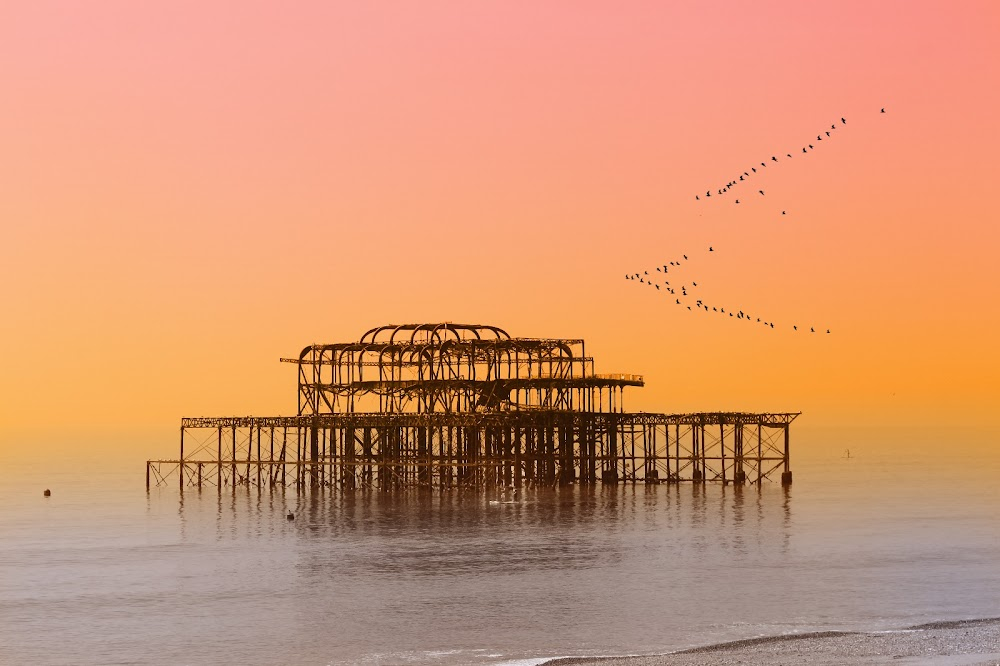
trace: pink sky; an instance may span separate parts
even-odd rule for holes
[[[515,335],[585,337],[601,371],[642,372],[648,383],[630,405],[648,411],[733,409],[802,410],[812,424],[990,423],[1000,404],[997,148],[1000,11],[994,3],[510,3],[29,3],[0,6],[0,296],[5,311],[0,336],[0,446],[32,432],[101,431],[115,425],[173,434],[182,415],[292,413],[295,372],[276,362],[311,342],[355,340],[368,327],[390,322],[443,320],[494,323]],[[626,272],[649,269],[685,252],[709,299],[769,316],[783,326],[774,332],[690,313],[622,278]],[[757,180],[767,197],[696,203],[694,196],[770,156],[795,151],[843,115],[850,121],[813,152],[776,165]],[[830,336],[794,335],[792,322],[834,330]]]

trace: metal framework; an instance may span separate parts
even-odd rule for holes
[[[597,374],[579,339],[511,338],[502,328],[446,323],[385,326],[367,331],[358,342],[307,346],[296,359],[280,359],[298,365],[298,415],[289,417],[210,417],[181,419],[179,458],[147,461],[147,487],[175,482],[181,486],[279,486],[395,489],[408,486],[495,487],[605,482],[687,482],[760,483],[780,471],[782,484],[792,483],[789,465],[789,426],[799,413],[764,413],[724,412],[681,414],[625,413],[623,405],[624,389],[645,385],[641,375]]]

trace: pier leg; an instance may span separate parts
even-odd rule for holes
[[[574,482],[576,475],[576,467],[573,454],[573,441],[574,425],[571,417],[565,417],[562,421],[559,430],[559,452],[560,466],[558,480],[559,485],[567,485]],[[581,428],[585,427],[581,422]]]
[[[784,470],[781,476],[781,482],[783,486],[790,486],[792,483],[792,473],[789,468],[790,460],[790,445],[789,428],[788,424],[785,424],[783,429],[784,433]]]
[[[762,482],[763,475],[762,466],[762,435],[763,425],[758,422],[757,439],[757,457],[756,461],[757,467],[757,485],[760,486]]]
[[[719,443],[720,453],[720,461],[723,487],[727,485],[726,465],[725,458],[725,433],[724,429],[725,427],[724,423],[720,423],[720,439]]]
[[[309,455],[311,463],[310,468],[310,487],[316,487],[319,481],[317,463],[319,459],[319,428],[315,423],[310,429],[310,446]]]
[[[221,493],[222,483],[222,426],[219,426],[217,433],[217,486]]]
[[[692,425],[692,456],[694,460],[694,468],[692,474],[692,481],[695,483],[701,483],[703,480],[703,475],[702,466],[703,462],[699,450],[699,434],[703,434],[704,425]]]
[[[522,458],[523,445],[522,438],[522,430],[519,428],[514,428],[513,450],[514,458],[514,485],[517,489],[522,487],[522,475],[523,471],[522,467],[523,463]]]
[[[611,423],[608,432],[608,448],[606,460],[602,466],[602,483],[617,484],[618,478],[619,433],[616,423]],[[593,441],[596,437],[596,430],[588,429],[589,438]]]
[[[237,455],[237,430],[236,426],[232,426],[232,448],[231,471],[231,487],[236,488],[238,476],[236,463]]]
[[[183,490],[184,482],[184,433],[185,429],[181,425],[180,432],[180,446],[179,469],[178,467],[179,475],[179,488]]]

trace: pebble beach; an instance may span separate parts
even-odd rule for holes
[[[941,666],[1000,666],[1000,618],[931,623],[891,631],[873,632],[819,632],[747,639],[685,650],[667,654],[622,657],[564,658],[546,662],[546,666],[705,666],[711,665],[770,666],[803,664],[811,666],[864,666],[880,664]]]

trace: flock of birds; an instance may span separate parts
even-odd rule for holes
[[[689,260],[686,254],[680,259],[675,259],[655,268],[653,275],[646,271],[626,274],[625,279],[646,285],[668,296],[674,297],[674,305],[685,307],[689,311],[701,311],[761,325],[771,329],[775,329],[775,322],[749,314],[741,310],[729,310],[717,305],[711,305],[696,295],[698,283],[693,280],[687,281],[675,280],[673,285],[667,277],[671,269],[676,271]],[[724,197],[740,185],[748,182],[759,172],[756,164],[746,171],[715,190],[716,197]],[[839,125],[835,122],[831,123],[830,128],[822,130],[815,138],[816,143],[824,140],[824,134],[828,141],[838,129],[847,125],[847,119],[841,116]],[[759,168],[761,172],[768,167],[768,162],[775,164],[783,160],[793,159],[792,153],[786,151],[784,159],[772,154],[769,160],[761,161]],[[696,194],[695,200],[702,201],[711,198],[714,191],[708,189],[704,195]],[[815,149],[814,143],[806,143],[801,149],[804,155]],[[815,326],[809,326],[807,330],[811,333],[818,332]],[[757,189],[757,196],[765,196],[764,189]],[[793,331],[800,331],[798,324],[792,324]],[[715,252],[714,247],[710,245],[707,252]],[[740,199],[736,198],[734,204],[740,204]],[[786,215],[788,211],[782,210],[780,215]],[[882,108],[879,113],[884,114],[886,109]],[[830,329],[826,329],[825,333],[830,335]],[[803,326],[801,330],[805,332],[807,327]]]
[[[689,311],[700,311],[708,313],[713,313],[749,323],[760,324],[771,329],[775,329],[775,322],[753,315],[742,310],[731,310],[727,311],[725,307],[710,304],[701,298],[697,298],[698,283],[694,280],[686,281],[675,280],[673,284],[666,278],[672,267],[677,271],[689,257],[685,254],[682,260],[670,261],[662,266],[656,267],[653,275],[646,271],[628,274],[624,278],[652,287],[668,296],[673,296],[675,305],[685,307]],[[799,331],[798,324],[792,324],[793,331]],[[816,333],[817,329],[811,325],[809,332]],[[714,247],[710,246],[707,252],[715,252]],[[832,331],[826,329],[826,335]]]

